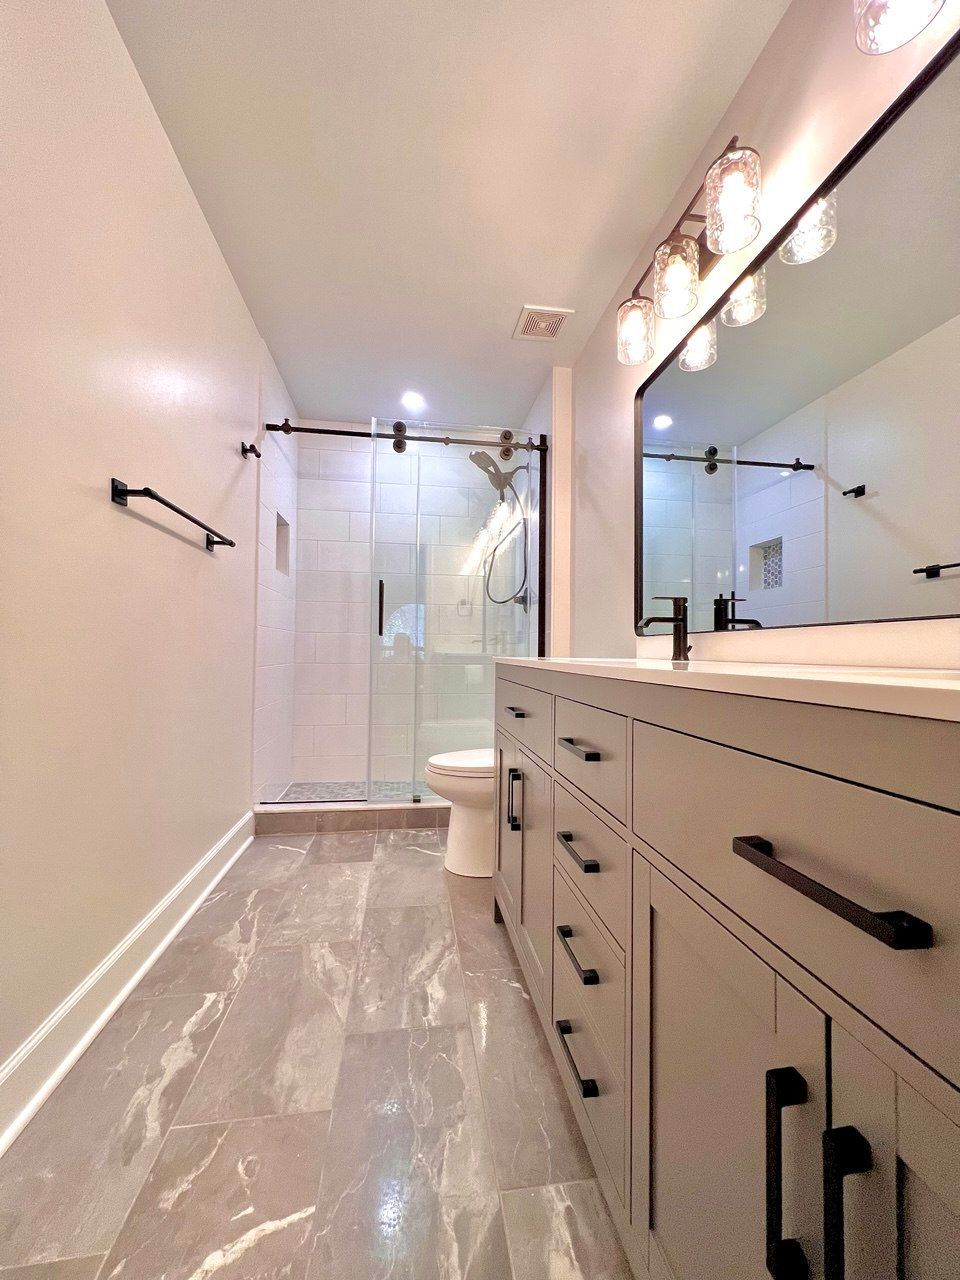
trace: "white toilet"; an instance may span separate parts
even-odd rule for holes
[[[431,757],[424,771],[424,781],[436,794],[451,802],[452,806],[445,858],[445,868],[456,874],[469,877],[492,877],[494,868],[494,813],[495,781],[494,752],[491,748],[437,754]]]

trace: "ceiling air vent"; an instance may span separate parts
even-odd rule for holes
[[[573,309],[553,308],[525,305],[522,310],[513,334],[514,339],[541,341],[553,341],[557,338],[567,316],[574,314]]]

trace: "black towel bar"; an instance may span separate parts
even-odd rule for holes
[[[145,497],[158,503],[205,531],[206,535],[206,549],[210,550],[219,545],[235,547],[235,542],[165,498],[151,488],[131,489],[122,481],[112,477],[111,482],[111,501],[126,508],[130,497]]]

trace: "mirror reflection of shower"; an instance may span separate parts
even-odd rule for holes
[[[517,489],[518,477],[524,475],[529,493],[530,461],[504,471],[488,452],[474,449],[469,455],[470,461],[485,474],[498,494],[498,501],[477,533],[461,571],[462,575],[472,577],[482,575],[485,600],[496,605],[516,603],[527,613],[529,606],[529,537],[528,516],[523,499]],[[516,557],[512,584],[505,595],[494,595],[491,584],[498,559],[504,559],[510,565],[511,557]],[[512,456],[512,450],[505,448],[501,455]]]

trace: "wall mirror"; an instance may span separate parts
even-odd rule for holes
[[[827,195],[836,207],[813,206],[792,241],[787,234],[761,258],[766,306],[748,281],[716,319],[716,360],[709,342],[693,353],[694,372],[677,356],[637,392],[638,435],[644,456],[637,486],[638,618],[666,612],[654,596],[683,595],[690,599],[690,630],[727,630],[731,624],[730,594],[735,593],[736,629],[960,614],[960,354],[960,61],[952,61],[863,155]]]

